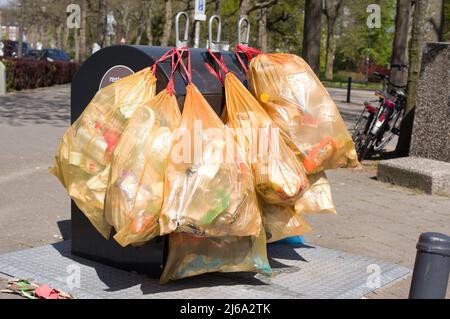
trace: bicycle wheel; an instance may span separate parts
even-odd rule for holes
[[[352,139],[355,143],[357,140],[360,136],[365,134],[365,131],[367,127],[368,117],[367,115],[363,114],[361,114],[361,115],[358,120],[358,121],[355,126],[352,133]]]
[[[372,151],[375,140],[374,136],[370,134],[364,139],[364,140],[359,151],[360,152],[357,152],[359,160],[361,161],[368,158],[367,157],[372,153]]]
[[[374,144],[373,149],[374,151],[378,152],[383,150],[389,143],[393,138],[396,134],[397,136],[399,134],[395,132],[398,119],[399,120],[401,121],[401,114],[400,112],[396,112],[388,124],[389,129],[384,132],[381,139],[379,137],[377,140]]]

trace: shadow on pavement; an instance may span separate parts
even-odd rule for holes
[[[67,127],[70,122],[70,86],[56,86],[54,87],[11,93],[0,97],[0,124],[5,124],[13,126],[22,126],[32,124],[47,124],[59,127]]]
[[[70,240],[71,238],[71,219],[67,220],[58,221],[57,224],[58,227],[62,237],[63,237],[63,240]]]
[[[108,287],[104,290],[111,292],[123,290],[138,285],[144,294],[158,293],[184,290],[184,289],[242,285],[261,286],[269,284],[270,278],[250,272],[224,273],[216,273],[204,274],[175,281],[173,281],[163,285],[159,284],[159,278],[155,278],[123,270],[73,255],[71,252],[70,242],[64,241],[52,245],[59,254],[74,261],[75,262],[95,269],[97,275],[101,282]],[[285,264],[275,259],[295,260],[305,262],[309,262],[295,251],[296,248],[306,248],[310,249],[315,247],[304,245],[298,245],[272,244],[268,246],[269,262],[275,274],[280,273],[284,273],[297,272],[299,268]],[[58,225],[64,238],[70,238],[70,220],[58,222]]]

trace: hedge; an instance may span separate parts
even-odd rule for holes
[[[6,70],[7,91],[29,89],[41,87],[46,87],[58,84],[63,84],[70,83],[73,77],[80,67],[79,63],[60,61],[51,62],[44,60],[20,59],[4,59],[1,61],[5,64]]]

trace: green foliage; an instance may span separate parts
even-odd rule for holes
[[[303,26],[304,16],[303,12],[304,8],[304,1],[292,0],[288,0],[286,1],[281,1],[270,10],[268,20],[268,28],[269,48],[276,51],[288,52],[298,54],[300,55],[303,35]]]
[[[444,1],[444,18],[443,37],[443,41],[445,41],[449,42],[450,40],[450,1]]]
[[[357,71],[366,58],[369,32],[366,24],[369,14],[366,10],[369,4],[379,4],[381,8],[381,28],[370,30],[371,47],[370,60],[378,65],[387,66],[390,60],[394,33],[396,0],[343,0],[343,8],[337,20],[336,31],[335,70]],[[100,0],[80,0],[76,1],[62,0],[28,0],[25,27],[36,31],[34,37],[28,36],[30,43],[32,38],[47,45],[53,43],[74,55],[75,40],[73,30],[67,30],[65,26],[65,9],[68,3],[84,3],[86,12],[86,56],[90,53],[93,43],[102,41],[102,23],[104,14],[100,9]],[[152,45],[160,45],[165,23],[165,0],[107,0],[107,12],[112,11],[117,21],[115,38],[110,41],[117,44],[123,36],[129,44],[134,44],[140,38],[140,44],[146,45],[152,37]],[[300,55],[302,47],[305,0],[279,0],[267,9],[267,34],[269,51],[294,53]],[[236,43],[240,0],[207,0],[206,13],[208,17],[219,12],[222,19],[222,40],[231,44],[231,49]],[[174,17],[180,11],[185,11],[191,16],[190,35],[193,36],[193,14],[194,0],[171,0],[172,12],[172,30],[169,45],[175,45]],[[257,46],[258,30],[260,11],[254,6],[268,0],[250,0],[250,15],[251,27],[250,46]],[[4,22],[11,23],[18,20],[17,7],[11,6],[2,10]],[[450,41],[450,1],[444,1],[445,5],[444,39]],[[325,68],[325,52],[326,22],[322,17],[321,70]],[[208,34],[208,21],[201,22],[201,47],[205,47]],[[181,21],[181,29],[184,30],[184,21]],[[42,11],[44,4],[47,9]]]
[[[392,43],[394,35],[395,19],[395,12],[396,0],[363,0],[359,1],[346,1],[346,7],[347,15],[344,19],[342,33],[337,39],[336,50],[335,69],[356,70],[359,64],[363,62],[367,54],[369,35],[371,44],[370,55],[370,60],[380,65],[387,66],[389,63],[392,50]],[[367,26],[367,17],[370,15],[366,11],[367,6],[373,3],[379,4],[381,8],[381,28],[377,29],[376,28],[369,30]]]
[[[6,75],[7,91],[29,89],[51,86],[57,84],[71,83],[73,77],[80,67],[78,63],[58,61],[50,62],[43,60],[19,59],[3,59],[2,61],[6,68]]]

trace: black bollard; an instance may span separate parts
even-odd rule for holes
[[[445,299],[446,292],[449,278],[450,268],[450,237],[440,233],[429,232],[421,234],[417,246],[417,252],[410,291],[409,299]]]
[[[350,103],[351,97],[351,89],[352,81],[352,77],[348,77],[347,95],[347,101],[345,102]]]

